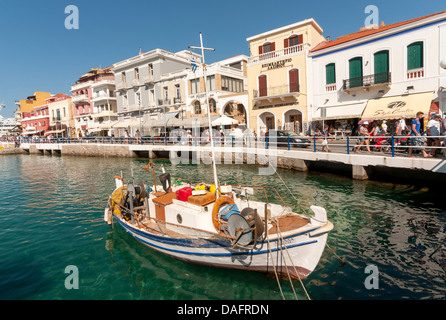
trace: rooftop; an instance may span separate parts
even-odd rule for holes
[[[321,43],[311,50],[311,54],[321,50],[330,48],[356,40],[361,41],[363,38],[365,42],[369,36],[376,35],[380,36],[380,33],[387,31],[398,31],[398,27],[412,27],[417,22],[428,22],[431,20],[428,18],[441,18],[441,14],[446,16],[446,11],[436,13],[400,22],[388,25],[384,25],[384,22],[380,25],[374,25],[369,27],[361,28],[360,31],[341,36],[334,40],[321,42]]]

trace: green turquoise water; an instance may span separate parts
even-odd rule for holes
[[[151,183],[151,175],[141,169],[149,161],[142,159],[89,158],[64,156],[12,155],[0,157],[0,192],[1,196],[0,233],[0,299],[183,299],[187,300],[222,299],[282,299],[276,280],[259,273],[214,268],[177,261],[142,246],[116,224],[112,228],[102,220],[108,194],[114,189],[113,176],[121,173],[129,180],[132,167],[136,181],[146,180]],[[444,192],[411,186],[352,180],[334,175],[277,170],[297,199],[298,203],[290,195],[277,175],[260,176],[256,166],[219,165],[220,181],[235,184],[271,185],[277,188],[285,201],[295,208],[307,208],[313,204],[324,206],[336,228],[329,235],[328,245],[347,263],[341,265],[339,260],[327,247],[317,268],[304,283],[311,298],[315,300],[334,299],[446,299],[446,210]],[[211,167],[206,165],[172,165],[166,160],[155,160],[157,171],[162,163],[173,176],[212,181]],[[79,289],[66,289],[65,280],[72,274],[64,272],[67,266],[77,266]],[[369,274],[364,271],[369,264],[377,267],[376,288],[366,289]],[[286,300],[294,297],[291,285],[283,280],[282,289]],[[305,299],[304,291],[296,281],[295,286],[299,299]]]

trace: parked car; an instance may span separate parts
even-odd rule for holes
[[[306,148],[311,145],[311,141],[307,137],[298,135],[297,133],[290,131],[286,131],[270,130],[264,134],[266,135],[261,136],[261,141],[265,141],[267,140],[269,144],[277,143],[277,147],[288,147],[288,144],[292,148],[298,147],[301,148]]]

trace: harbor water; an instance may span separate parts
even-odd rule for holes
[[[102,220],[108,196],[114,189],[114,175],[122,175],[130,181],[132,168],[135,182],[146,181],[151,185],[153,177],[141,168],[150,160],[144,159],[28,155],[0,156],[0,226],[0,299],[25,299],[29,300],[54,299],[78,299],[221,300],[277,300],[282,298],[276,279],[254,272],[215,268],[178,261],[154,251],[140,244],[116,224],[109,226]],[[352,180],[348,178],[324,173],[306,173],[278,169],[275,175],[260,175],[258,166],[236,165],[218,165],[220,181],[232,184],[275,186],[288,205],[297,210],[307,211],[310,205],[324,206],[336,228],[328,236],[328,245],[315,271],[303,283],[312,300],[365,300],[446,299],[446,202],[443,191],[417,186]],[[183,164],[173,165],[167,160],[153,160],[156,170],[160,173],[161,163],[172,176],[186,179],[212,181],[212,167],[204,164]],[[294,299],[293,287],[286,281],[281,281],[282,291],[286,299]],[[78,289],[66,285],[74,267],[78,274]],[[293,283],[299,299],[307,299],[306,294],[298,282]],[[265,199],[262,191],[253,198]]]

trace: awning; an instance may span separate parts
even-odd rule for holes
[[[368,101],[359,102],[347,104],[326,106],[321,106],[316,109],[318,110],[313,116],[313,121],[322,120],[330,120],[345,119],[360,118]]]
[[[46,135],[54,133],[61,133],[67,131],[64,129],[60,129],[62,130],[57,130],[49,131],[45,132],[45,136]]]
[[[142,122],[142,120],[140,124],[140,120],[128,120],[124,121],[119,121],[111,127],[116,128],[122,128],[135,127],[139,127]]]
[[[385,97],[373,99],[369,99],[366,108],[365,108],[361,118],[366,119],[373,119],[377,120],[382,119],[398,119],[405,115],[408,118],[415,118],[417,112],[421,111],[426,115],[428,115],[434,92],[430,90],[430,92],[417,93],[411,94],[388,97]]]
[[[212,126],[222,126],[229,125],[238,124],[238,121],[234,119],[224,115],[218,118],[213,121],[212,122]]]

